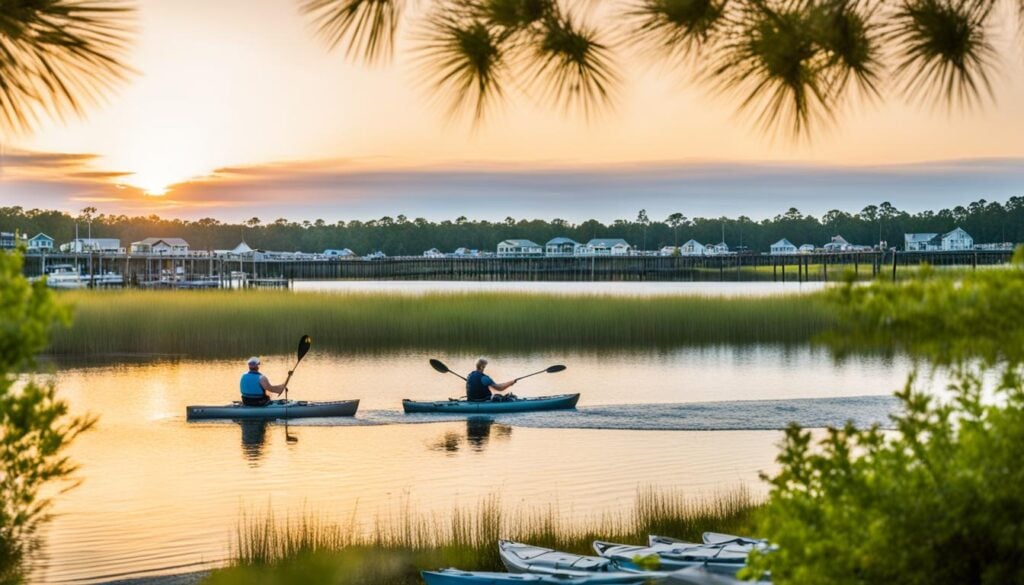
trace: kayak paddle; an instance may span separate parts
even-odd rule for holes
[[[466,378],[450,370],[445,364],[440,361],[436,359],[430,359],[429,362],[431,366],[435,370],[440,373],[449,373],[454,375],[466,381]]]
[[[555,373],[563,371],[567,369],[565,365],[554,365],[542,370],[514,379],[517,381],[536,375],[543,373]]]
[[[303,335],[298,344],[297,353],[297,360],[295,365],[289,373],[285,382],[285,398],[286,404],[288,397],[288,385],[295,370],[303,358],[308,352],[311,346],[311,339],[309,335]]]

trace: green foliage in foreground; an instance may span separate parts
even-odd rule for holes
[[[687,499],[677,492],[640,489],[634,508],[591,524],[567,525],[558,519],[557,509],[549,509],[527,514],[506,514],[497,498],[485,499],[477,508],[456,510],[444,523],[434,516],[416,516],[407,510],[399,518],[380,522],[369,532],[360,531],[357,526],[331,524],[309,517],[279,523],[272,516],[240,523],[233,567],[216,572],[206,581],[206,585],[313,583],[330,584],[419,585],[419,571],[451,567],[473,570],[503,571],[496,545],[498,539],[506,538],[583,554],[592,554],[589,543],[598,538],[624,542],[645,542],[649,533],[696,539],[706,530],[748,531],[758,504],[744,489],[705,499]]]
[[[501,350],[663,348],[702,344],[805,343],[831,323],[827,310],[814,297],[726,298],[681,297],[667,298],[575,297],[520,294],[435,294],[421,297],[371,294],[299,294],[275,291],[101,291],[72,293],[63,297],[77,309],[74,327],[55,336],[52,353],[86,355],[118,353],[150,353],[219,356],[290,351],[297,334],[309,333],[320,348],[341,352],[358,352],[402,348],[478,350],[489,352]]]
[[[955,278],[926,273],[911,282],[892,284],[879,282],[869,287],[850,286],[833,294],[833,301],[843,308],[840,336],[844,343],[869,343],[906,350],[949,372],[953,382],[945,392],[926,391],[911,379],[898,395],[904,409],[893,417],[897,433],[852,428],[832,429],[821,443],[813,446],[810,434],[794,427],[787,431],[779,461],[782,470],[769,480],[773,489],[758,528],[780,548],[776,552],[754,558],[752,574],[769,569],[775,582],[783,585],[897,583],[908,585],[1000,584],[1024,582],[1024,467],[1021,463],[1024,440],[1024,389],[1021,344],[1024,339],[1024,312],[1020,305],[1024,284],[1020,253],[1013,268],[1003,271],[982,271]]]
[[[19,383],[18,373],[32,366],[34,357],[46,347],[53,325],[68,322],[68,312],[57,304],[43,283],[30,284],[22,275],[20,254],[0,252],[0,583],[19,583],[24,578],[25,564],[37,546],[36,532],[41,522],[45,521],[50,501],[40,493],[45,484],[67,478],[76,468],[63,453],[70,442],[92,424],[92,420],[67,416],[67,405],[57,398],[54,386],[40,386],[32,381]]]

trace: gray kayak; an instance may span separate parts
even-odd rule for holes
[[[444,401],[417,401],[404,399],[402,404],[405,413],[441,413],[464,414],[489,414],[527,412],[567,409],[575,408],[581,394],[577,393],[542,397],[522,398],[511,401],[500,402],[490,401],[472,401],[451,399]]]
[[[636,573],[585,573],[581,575],[569,574],[520,574],[474,571],[463,571],[455,569],[446,569],[438,571],[424,571],[420,573],[427,585],[504,585],[521,584],[544,585],[647,585],[651,582],[644,576]]]
[[[650,546],[641,546],[595,541],[592,546],[600,556],[610,559],[623,570],[641,570],[647,567],[664,571],[675,571],[697,566],[703,567],[714,573],[733,575],[745,566],[751,547],[726,544],[713,545],[679,542],[672,544],[657,544]],[[656,559],[653,567],[645,563],[637,564],[640,559]]]
[[[624,571],[611,560],[602,557],[573,554],[537,546],[505,540],[499,540],[499,554],[503,564],[508,572],[522,574],[549,574],[579,576],[600,573],[636,572],[637,571]],[[644,578],[653,581],[667,577],[666,573],[644,572]]]
[[[237,401],[227,405],[217,406],[209,406],[197,405],[187,407],[187,419],[192,420],[227,419],[287,419],[321,417],[347,417],[354,416],[358,408],[359,400],[320,402],[305,401],[279,400],[262,407],[246,406]]]

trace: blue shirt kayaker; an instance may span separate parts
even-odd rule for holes
[[[272,385],[266,376],[259,372],[260,361],[259,357],[250,357],[247,363],[249,370],[241,376],[240,387],[242,402],[247,406],[264,406],[271,402],[271,394],[279,395],[286,390],[285,385]]]
[[[470,401],[505,400],[514,399],[514,396],[506,390],[517,382],[514,380],[502,383],[497,383],[483,372],[488,363],[486,359],[481,357],[476,364],[476,369],[467,376],[467,381],[466,385],[467,393],[467,399]]]

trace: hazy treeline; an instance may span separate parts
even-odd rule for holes
[[[147,237],[183,237],[195,249],[228,249],[244,240],[252,247],[270,250],[315,252],[330,248],[349,248],[362,255],[379,249],[389,255],[418,255],[431,247],[448,252],[460,247],[494,251],[498,242],[510,238],[525,238],[541,244],[556,236],[566,236],[583,243],[592,238],[624,238],[633,246],[654,249],[695,239],[704,244],[721,242],[722,234],[730,247],[744,246],[756,252],[766,251],[771,244],[785,237],[798,246],[809,243],[820,247],[838,233],[854,244],[874,245],[883,239],[891,246],[902,246],[904,232],[946,232],[958,226],[969,232],[977,243],[1024,242],[1024,196],[1014,196],[1004,203],[979,200],[961,207],[909,214],[886,202],[868,206],[856,213],[833,210],[820,217],[805,215],[794,208],[767,220],[755,221],[743,215],[737,218],[690,218],[680,211],[665,218],[650,218],[642,209],[634,219],[622,219],[606,224],[593,219],[577,224],[556,218],[551,220],[507,218],[503,221],[470,220],[464,217],[436,222],[400,215],[365,221],[354,220],[331,223],[322,220],[295,222],[284,219],[253,218],[241,224],[228,224],[209,217],[195,221],[99,214],[95,208],[86,208],[76,217],[59,211],[26,210],[21,207],[0,207],[0,231],[18,230],[31,236],[41,231],[56,239],[57,246],[74,238],[76,220],[83,238],[91,220],[93,237],[120,238],[124,246]]]

